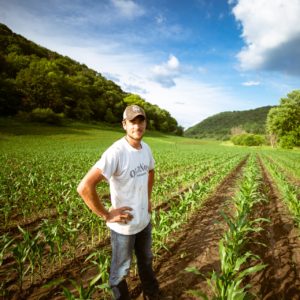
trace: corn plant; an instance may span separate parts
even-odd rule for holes
[[[13,258],[17,261],[14,265],[9,263],[3,267],[4,271],[15,268],[22,279],[39,271],[42,276],[44,269],[49,268],[53,271],[60,271],[64,264],[64,260],[76,255],[85,249],[94,247],[107,241],[108,231],[104,222],[94,215],[90,211],[76,193],[76,186],[89,166],[93,164],[116,136],[112,131],[103,131],[96,129],[82,136],[81,129],[70,134],[59,132],[59,134],[34,136],[30,134],[15,136],[8,136],[1,145],[0,154],[1,167],[0,174],[0,204],[2,227],[2,232],[11,227],[19,216],[24,216],[24,224],[31,220],[40,220],[37,234],[30,233],[28,240],[22,235],[22,241],[17,243],[16,239],[1,250],[2,260],[9,251],[14,249]],[[168,248],[168,236],[186,222],[193,210],[198,209],[207,197],[230,171],[246,154],[242,151],[226,147],[203,145],[196,140],[191,140],[188,145],[185,140],[178,141],[172,138],[162,141],[149,138],[149,142],[154,144],[154,154],[156,161],[156,183],[153,190],[153,196],[154,202],[167,202],[170,209],[164,213],[161,211],[153,213],[155,251]],[[100,185],[98,191],[100,196],[108,194],[108,185]],[[98,267],[92,261],[99,263],[97,256],[92,256],[90,260],[92,267]],[[49,210],[56,213],[55,218],[49,218]],[[99,135],[102,142],[99,146]],[[97,288],[98,282],[93,285]],[[60,143],[63,137],[64,143]],[[83,286],[87,288],[85,282]]]
[[[85,262],[89,261],[93,264],[92,265],[97,267],[98,272],[96,276],[91,280],[90,285],[94,285],[98,282],[100,281],[102,283],[99,287],[105,288],[107,287],[107,283],[109,278],[109,272],[108,272],[110,264],[110,258],[106,250],[102,249],[92,253],[86,258]]]
[[[10,237],[8,233],[5,234],[1,236],[0,253],[0,267],[2,264],[6,253],[9,249],[14,240],[14,238]]]
[[[287,176],[277,164],[273,161],[263,156],[263,161],[268,170],[275,181],[284,201],[292,214],[299,228],[300,226],[300,201],[299,203],[300,188],[288,180]]]
[[[221,269],[220,273],[213,271],[208,281],[213,291],[214,295],[213,299],[224,300],[233,300],[244,299],[248,295],[247,290],[251,285],[242,286],[243,281],[246,276],[252,273],[262,270],[267,265],[259,264],[248,268],[244,265],[251,259],[257,260],[260,258],[245,250],[245,246],[249,241],[249,234],[252,232],[258,232],[262,230],[259,224],[268,220],[261,218],[257,218],[251,221],[250,216],[253,206],[260,201],[265,201],[265,197],[259,193],[259,187],[261,183],[261,177],[255,160],[251,156],[243,180],[240,184],[240,190],[234,198],[234,203],[236,208],[234,216],[229,216],[222,212],[221,213],[228,227],[219,243],[219,252]],[[200,296],[204,299],[208,299],[207,295],[200,291],[190,291],[192,294]],[[187,269],[187,270],[195,273],[195,269]]]
[[[109,275],[108,271],[110,263],[110,259],[108,254],[106,250],[99,250],[92,253],[86,258],[85,262],[91,262],[93,266],[89,266],[81,271],[83,272],[92,267],[96,265],[98,272],[96,276],[90,281],[85,288],[83,283],[77,284],[74,280],[70,280],[73,286],[76,290],[76,293],[80,296],[75,296],[70,290],[63,286],[63,290],[64,296],[68,299],[91,299],[92,295],[97,289],[102,291],[101,295],[101,299],[111,299],[111,291],[110,287],[108,283]]]
[[[30,251],[30,248],[24,242],[20,242],[16,244],[15,245],[12,250],[13,255],[16,262],[16,267],[15,267],[18,274],[18,277],[19,289],[21,293],[23,288],[23,283],[24,277],[31,267],[29,266],[26,267],[26,261]]]
[[[63,288],[63,293],[66,299],[71,300],[92,300],[92,296],[95,290],[95,286],[93,285],[89,285],[86,287],[85,288],[82,282],[80,284],[76,283],[76,281],[70,279],[69,281],[73,284],[72,285],[76,290],[78,294],[78,296],[75,296],[68,288],[64,287]]]

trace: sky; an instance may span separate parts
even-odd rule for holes
[[[15,32],[38,44],[82,63],[118,84],[126,92],[140,95],[145,100],[169,111],[179,124],[186,129],[219,112],[245,110],[270,105],[278,105],[281,98],[286,97],[289,92],[300,88],[300,0],[131,0],[0,0],[0,22],[6,25]]]

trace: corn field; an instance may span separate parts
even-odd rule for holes
[[[299,299],[300,291],[300,242],[299,237],[300,215],[300,152],[296,150],[282,151],[268,149],[235,147],[176,137],[148,134],[144,140],[151,146],[155,160],[155,183],[152,194],[152,212],[154,266],[162,291],[173,299],[246,299],[251,296],[260,300],[271,295],[277,299]],[[75,126],[62,129],[41,128],[33,132],[21,132],[18,136],[2,132],[0,154],[1,166],[0,181],[1,223],[0,282],[2,299],[111,299],[108,283],[110,260],[110,243],[109,232],[104,222],[91,212],[76,193],[76,187],[83,176],[108,146],[123,135],[121,131]],[[133,263],[128,280],[132,298],[138,297],[141,290],[137,277],[137,270]],[[111,203],[107,183],[101,183],[98,189],[99,196],[108,208]],[[276,258],[275,253],[290,254],[286,262]]]

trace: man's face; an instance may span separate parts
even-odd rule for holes
[[[135,140],[141,140],[144,134],[146,127],[146,121],[144,117],[142,116],[137,116],[137,117],[130,121],[128,120],[124,120],[123,123],[123,127],[129,137]]]

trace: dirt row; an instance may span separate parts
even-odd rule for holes
[[[42,287],[46,283],[61,277],[65,278],[70,277],[74,278],[75,271],[73,270],[73,266],[76,266],[76,268],[81,269],[86,267],[85,259],[96,249],[108,248],[110,243],[110,238],[106,238],[96,244],[96,246],[84,250],[80,248],[78,248],[76,253],[72,259],[64,259],[62,265],[57,267],[55,271],[51,268],[47,270],[43,273],[43,279],[37,280],[33,283],[26,279],[24,281],[22,294],[26,299],[30,294],[35,298],[35,294],[41,295],[47,293],[47,290]],[[180,189],[176,195],[169,198],[169,200],[162,203],[153,208],[156,211],[162,210],[166,211],[170,210],[170,203],[176,204],[184,193],[192,187],[192,185]],[[13,257],[10,255],[4,259],[3,264],[0,270],[0,282],[3,277],[1,271],[2,270],[15,268],[15,263]],[[8,276],[6,273],[6,289],[8,286],[12,295],[17,289],[16,283],[17,281],[17,275],[13,276],[12,275],[8,281]],[[39,224],[35,221],[25,228],[33,234],[39,229]],[[213,174],[209,172],[198,180],[205,183]],[[46,257],[49,253],[50,250],[48,246],[44,254],[44,260],[47,265],[49,263]],[[16,230],[15,240],[21,239],[21,235]],[[55,293],[55,289],[51,288],[51,294]],[[43,290],[40,293],[39,289]],[[33,223],[35,227],[32,226]]]
[[[169,238],[169,252],[163,251],[156,256],[154,263],[154,268],[162,291],[166,299],[196,299],[187,292],[192,289],[200,290],[212,297],[211,287],[208,286],[206,279],[213,270],[219,271],[220,265],[218,247],[220,238],[226,229],[225,223],[220,214],[221,210],[230,213],[233,209],[231,199],[238,187],[238,181],[242,176],[246,158],[231,172],[219,186],[213,195],[208,198],[199,211],[195,213],[183,227]],[[260,163],[263,173],[263,189],[266,194],[268,202],[255,209],[260,213],[256,216],[270,219],[270,223],[264,224],[264,231],[260,234],[253,236],[253,240],[262,243],[249,245],[250,250],[261,257],[262,263],[268,264],[267,268],[248,279],[246,283],[252,283],[251,292],[255,295],[255,299],[290,299],[295,300],[300,299],[300,243],[299,232],[295,227],[291,217],[280,198],[275,186],[262,163]],[[64,299],[57,294],[57,289],[48,291],[37,285],[22,299]],[[77,260],[60,274],[56,274],[57,277],[62,276],[76,279],[80,279],[80,271],[84,266],[83,255],[81,259]],[[141,299],[141,288],[137,276],[133,275],[128,278],[132,298]],[[195,267],[203,274],[201,276],[185,271],[189,267]],[[84,276],[94,277],[95,269]],[[94,299],[102,299],[100,294]]]
[[[4,226],[0,223],[0,234],[10,233],[10,235],[17,236],[20,234],[18,227],[19,226],[26,229],[27,231],[34,232],[38,230],[41,222],[44,219],[55,219],[59,214],[56,208],[47,208],[42,211],[34,213],[33,215],[26,217],[22,216],[21,214],[17,215],[11,217],[11,219],[8,224]],[[165,178],[172,176],[178,176],[180,169],[173,171],[164,173],[160,175],[159,183],[166,181]],[[110,193],[102,194],[100,199],[104,202],[110,202]],[[189,166],[190,169],[196,169],[195,163]],[[183,189],[177,193],[182,193],[188,189],[188,187],[183,190]],[[165,203],[158,206],[158,209],[162,208],[160,206],[164,207]],[[66,213],[62,213],[64,217],[67,217]],[[209,174],[210,177],[214,174]],[[208,180],[205,177],[204,180]],[[184,168],[187,168],[185,165]]]
[[[25,229],[31,232],[35,231],[39,227],[41,220],[46,219],[54,219],[59,215],[56,208],[48,208],[41,211],[37,212],[30,216],[26,217],[19,213],[14,215],[10,217],[10,220],[6,226],[3,226],[5,220],[1,220],[3,224],[0,224],[0,234],[4,234],[8,232],[12,235],[19,234],[18,226],[25,227]],[[166,172],[160,175],[159,181],[162,182],[168,177],[172,176],[176,176],[180,173],[181,169],[189,167],[189,169],[196,168],[195,164],[190,164],[192,165],[186,166],[186,165],[176,170],[172,170],[171,172]],[[110,202],[110,197],[109,193],[101,195],[102,201],[106,202]]]
[[[264,300],[271,299],[278,299],[295,300],[300,299],[300,234],[299,229],[295,226],[294,222],[277,189],[261,160],[260,161],[263,177],[263,183],[268,202],[257,209],[260,217],[268,218],[271,222],[263,224],[264,230],[258,235],[254,237],[254,241],[260,242],[252,246],[252,252],[260,257],[263,263],[268,265],[264,270],[252,276],[249,280],[253,286],[250,291],[257,296],[255,298]]]
[[[220,210],[232,210],[231,200],[238,181],[242,174],[242,165],[226,179],[217,191],[191,219],[176,236],[176,243],[166,255],[155,264],[155,270],[165,299],[197,299],[187,292],[193,290],[200,290],[212,298],[212,292],[206,280],[213,270],[219,271],[220,267],[218,248],[219,241],[226,227],[220,214]],[[271,222],[263,224],[264,230],[260,233],[253,236],[253,243],[249,245],[249,250],[260,257],[263,264],[268,264],[265,269],[248,278],[243,284],[252,284],[250,291],[254,299],[295,300],[300,299],[300,236],[291,216],[282,201],[274,183],[261,162],[260,162],[263,178],[262,191],[267,197],[267,202],[255,208],[256,217],[268,218]],[[203,275],[197,275],[184,271],[188,267],[196,267]],[[132,291],[132,295],[136,296],[139,287],[135,287]],[[136,299],[142,299],[141,294]]]
[[[280,172],[284,174],[284,175],[290,183],[297,187],[300,187],[300,179],[295,177],[296,176],[292,175],[290,171],[286,169],[285,169],[277,163],[269,156],[266,156],[267,160],[268,160],[273,164],[277,165],[278,169],[279,167]]]
[[[234,194],[237,187],[237,181],[241,178],[247,157],[228,175],[218,187],[214,194],[209,197],[200,209],[190,219],[188,223],[183,226],[181,230],[175,233],[171,238],[177,241],[170,247],[170,251],[165,253],[155,262],[154,267],[163,295],[168,299],[194,299],[187,291],[190,289],[199,289],[211,296],[211,289],[207,286],[206,278],[212,270],[219,270],[220,266],[219,260],[218,243],[226,227],[224,220],[219,212],[223,211],[228,214],[232,209],[232,204],[230,200]],[[184,270],[189,267],[196,267],[203,275],[202,277]],[[137,287],[131,291],[133,298],[143,299],[137,292],[141,290]]]
[[[28,275],[24,278],[23,289],[21,295],[18,291],[17,282],[17,275],[11,272],[5,274],[5,269],[14,269],[16,265],[11,255],[5,258],[2,266],[0,270],[0,281],[4,280],[5,284],[4,286],[8,294],[9,299],[17,298],[28,299],[33,299],[47,297],[54,297],[61,290],[61,286],[55,286],[44,288],[43,286],[54,280],[61,278],[71,278],[76,280],[81,280],[81,272],[77,272],[87,267],[89,263],[85,263],[85,259],[95,250],[95,246],[91,249],[78,249],[77,254],[72,258],[64,259],[62,265],[45,269],[43,272],[42,278],[39,276],[34,276],[37,278],[32,282]],[[170,209],[170,201],[175,202],[179,202],[179,196],[189,189],[187,188],[183,188],[179,190],[177,195],[169,199],[168,203],[163,203],[158,205],[153,209],[158,210],[162,210],[166,211]],[[31,235],[39,228],[38,218],[28,223],[26,229],[31,231]],[[98,249],[107,248],[109,245],[109,238],[103,240],[98,243]],[[212,175],[210,171],[207,174],[199,179],[198,180],[205,183]],[[86,281],[88,281],[96,275],[96,271],[92,271],[87,276]],[[10,228],[10,231],[16,233],[15,238],[20,238],[17,228]],[[44,259],[45,263],[49,264],[49,259],[47,259],[47,250]],[[63,285],[66,286],[67,281],[63,281]],[[55,216],[54,210],[51,217]]]

